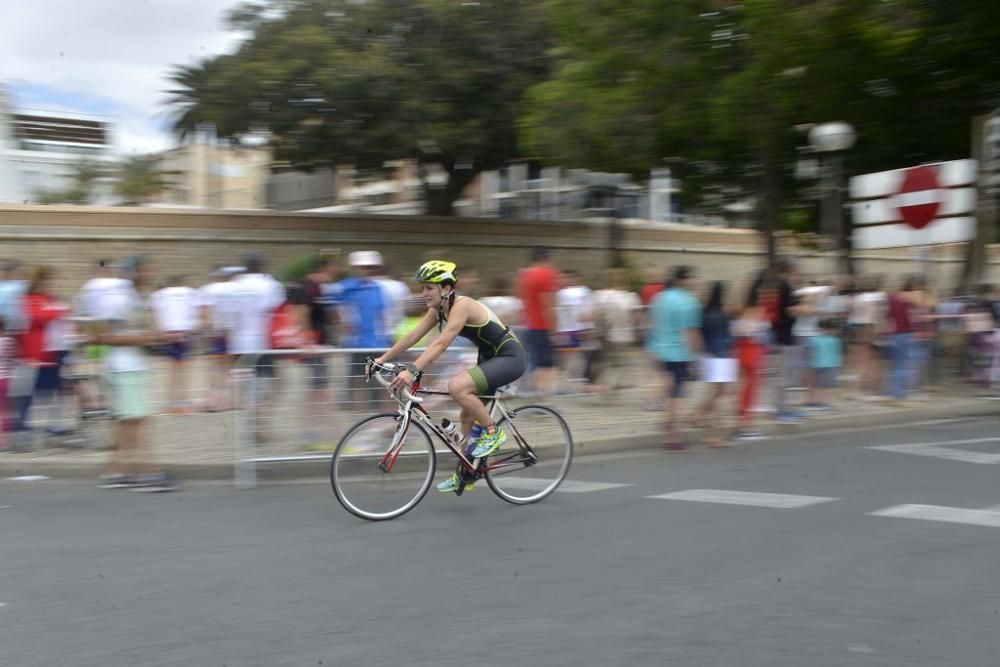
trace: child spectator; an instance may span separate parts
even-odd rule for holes
[[[839,329],[836,321],[829,319],[824,319],[819,322],[817,334],[809,337],[809,365],[816,380],[810,388],[810,400],[805,407],[817,410],[830,410],[830,390],[837,385],[837,380],[842,364],[842,344],[838,333]]]

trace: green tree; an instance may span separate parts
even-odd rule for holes
[[[530,88],[520,127],[524,145],[542,162],[644,173],[667,157],[686,186],[757,195],[759,220],[768,240],[768,255],[775,254],[773,234],[790,215],[803,224],[802,213],[815,207],[799,201],[792,176],[794,163],[807,140],[802,130],[824,121],[847,120],[858,129],[858,142],[847,158],[849,175],[968,155],[970,119],[1000,101],[1000,53],[997,49],[1000,27],[990,3],[948,3],[938,0],[745,0],[731,4],[708,0],[548,0],[556,38],[554,78]]]
[[[360,169],[381,169],[388,159],[417,158],[423,175],[428,164],[437,163],[449,174],[447,184],[439,189],[423,179],[430,213],[450,214],[454,201],[480,170],[496,168],[519,155],[515,126],[524,90],[548,74],[549,35],[542,8],[532,0],[482,0],[470,4],[444,0],[415,0],[406,4],[384,0],[273,0],[244,6],[231,15],[231,26],[251,35],[236,53],[174,70],[171,104],[177,111],[175,126],[179,134],[194,132],[201,123],[212,123],[223,137],[267,128],[276,158],[304,168],[348,163]]]
[[[161,193],[167,186],[166,175],[159,167],[159,158],[154,155],[135,155],[127,158],[118,166],[115,187],[124,204],[139,205],[149,202],[152,198]]]
[[[684,155],[693,160],[707,156],[703,151],[708,145],[708,127],[704,109],[713,92],[714,70],[720,59],[709,47],[713,24],[701,16],[709,3],[698,0],[549,0],[547,5],[557,42],[552,54],[555,61],[553,77],[529,89],[519,128],[526,151],[544,161],[575,167],[645,174],[665,156]]]

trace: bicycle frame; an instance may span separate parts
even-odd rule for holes
[[[472,476],[508,467],[523,467],[533,465],[537,459],[531,448],[517,430],[510,413],[498,396],[485,396],[479,397],[489,400],[487,410],[496,422],[504,418],[510,426],[512,434],[519,447],[518,451],[482,467],[479,459],[470,460],[464,453],[441,428],[427,410],[421,404],[422,400],[416,394],[451,396],[448,392],[422,389],[416,384],[408,391],[402,392],[403,398],[393,392],[390,392],[397,404],[397,414],[401,424],[395,431],[393,443],[380,460],[378,466],[383,472],[389,472],[400,454],[405,436],[413,420],[435,435],[452,453],[459,461],[464,470]],[[380,374],[375,374],[379,383],[388,388],[388,384]]]

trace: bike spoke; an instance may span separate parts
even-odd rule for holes
[[[572,459],[572,439],[565,421],[552,409],[541,406],[527,406],[508,413],[499,423],[518,446],[518,450],[492,456],[485,472],[487,481],[492,490],[503,499],[516,504],[524,504],[538,501],[552,493],[564,478]]]
[[[429,437],[420,425],[397,423],[395,415],[380,415],[361,421],[345,435],[334,454],[331,464],[331,483],[338,499],[347,510],[365,519],[380,520],[393,518],[407,511],[417,504],[432,484],[435,465],[433,447]]]

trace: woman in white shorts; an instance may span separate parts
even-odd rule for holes
[[[730,329],[730,315],[724,307],[724,298],[725,284],[717,280],[712,286],[709,298],[702,312],[702,333],[704,354],[701,359],[700,370],[701,379],[707,384],[707,396],[698,411],[698,421],[702,426],[714,425],[705,441],[712,447],[723,447],[728,446],[721,434],[721,422],[718,405],[728,385],[736,381],[738,373],[738,365],[733,353],[733,339]]]

